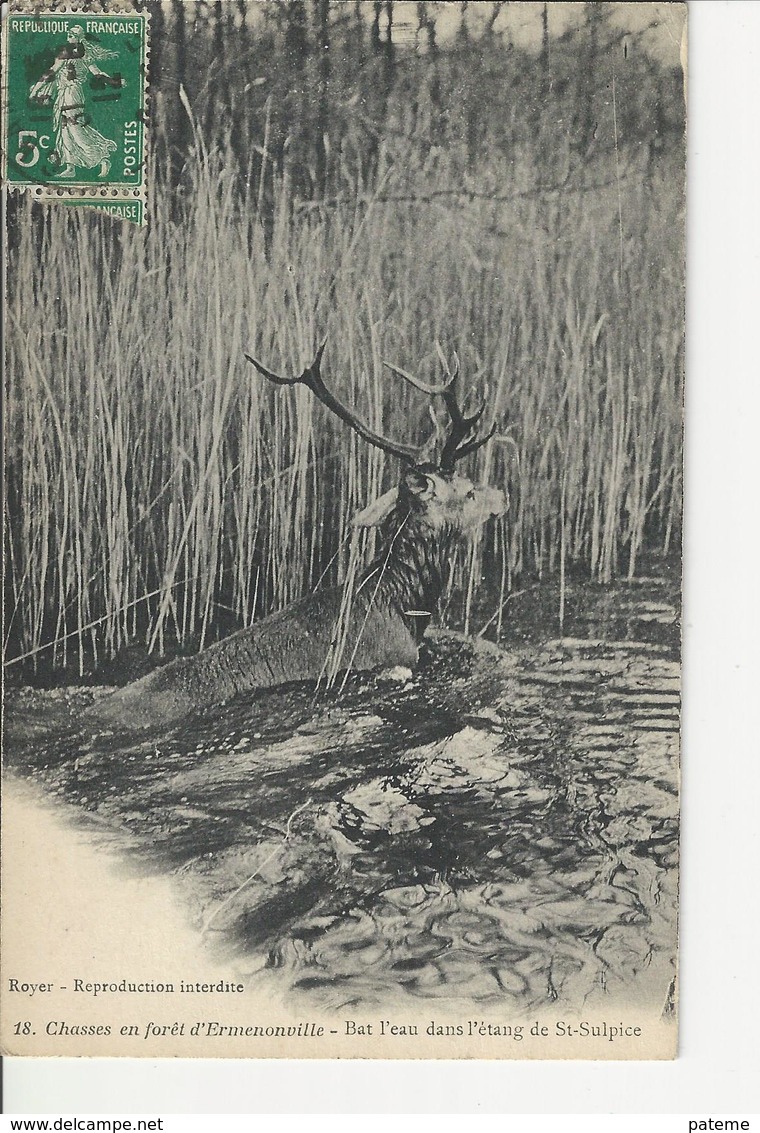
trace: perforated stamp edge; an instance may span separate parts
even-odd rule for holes
[[[110,215],[145,225],[148,219],[148,181],[150,146],[150,111],[151,13],[146,9],[138,9],[122,0],[85,0],[81,3],[58,3],[54,0],[23,0],[23,2],[12,2],[3,15],[1,34],[2,84],[0,88],[0,166],[3,190],[16,194],[26,194],[41,203],[55,203],[104,211]],[[122,184],[70,182],[65,183],[10,181],[8,177],[9,143],[9,88],[10,18],[15,16],[44,17],[125,16],[143,22],[142,57],[140,62],[142,133],[142,176],[139,186],[132,187]]]

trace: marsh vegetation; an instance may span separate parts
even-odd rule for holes
[[[154,653],[197,648],[320,586],[341,584],[348,568],[350,516],[391,485],[399,470],[312,403],[306,390],[279,397],[246,366],[243,351],[252,350],[281,372],[298,373],[326,334],[325,370],[337,393],[373,426],[415,444],[432,431],[427,401],[383,368],[386,359],[434,379],[442,352],[460,357],[465,394],[485,400],[498,432],[468,472],[509,492],[511,512],[460,556],[445,617],[469,631],[476,588],[484,572],[494,581],[489,632],[498,638],[510,589],[576,571],[593,581],[636,576],[642,551],[677,552],[680,534],[682,365],[682,120],[677,71],[653,54],[645,31],[625,33],[612,6],[595,6],[559,35],[547,24],[536,50],[514,43],[500,5],[477,5],[449,40],[434,30],[457,6],[416,5],[420,39],[395,44],[391,5],[263,5],[255,36],[251,6],[198,4],[192,26],[182,4],[161,7],[165,38],[155,64],[150,224],[145,231],[101,216],[14,200],[11,207],[6,392],[6,653],[12,673],[66,669],[84,674],[137,640]],[[329,32],[330,71],[319,70],[316,46]]]
[[[440,619],[467,637],[434,637],[417,674],[399,687],[358,675],[315,700],[313,684],[250,693],[139,736],[83,727],[82,713],[104,690],[12,688],[6,734],[9,773],[33,779],[138,871],[170,873],[200,933],[255,983],[328,1009],[397,997],[508,1005],[517,1013],[625,994],[657,1012],[673,1009],[678,801],[678,629],[683,349],[683,110],[680,75],[656,26],[625,25],[644,5],[350,4],[285,4],[207,4],[155,6],[150,224],[143,230],[86,212],[11,202],[6,405],[6,657],[13,683],[120,683],[169,652],[192,652],[320,588],[341,587],[377,550],[372,528],[352,537],[351,517],[399,481],[397,461],[366,444],[301,389],[275,390],[244,361],[248,351],[282,374],[300,373],[325,335],[324,378],[372,429],[418,446],[435,430],[428,400],[384,367],[387,360],[434,382],[444,359],[459,358],[466,405],[484,404],[489,442],[462,462],[472,480],[508,493],[511,508],[458,550]],[[525,12],[535,21],[534,42],[519,30]],[[139,646],[137,672],[125,651]]]

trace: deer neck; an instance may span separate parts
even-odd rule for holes
[[[422,637],[431,617],[436,613],[439,599],[448,581],[454,538],[454,531],[448,527],[433,531],[410,511],[405,513],[394,512],[386,525],[382,548],[362,576],[360,591],[370,600],[392,608],[399,613],[418,639]]]

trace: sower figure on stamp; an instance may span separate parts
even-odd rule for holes
[[[66,45],[61,48],[53,65],[31,89],[30,96],[36,101],[47,105],[53,98],[53,125],[56,143],[53,157],[62,168],[56,176],[63,178],[74,177],[76,168],[92,169],[99,165],[99,176],[106,177],[110,169],[110,159],[117,146],[116,142],[103,136],[87,122],[85,96],[86,84],[90,74],[104,79],[110,86],[121,87],[125,83],[120,76],[111,77],[97,66],[97,62],[118,57],[118,53],[88,42],[81,27],[73,27],[68,32]]]

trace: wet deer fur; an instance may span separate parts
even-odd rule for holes
[[[295,379],[279,378],[249,356],[249,361],[268,379],[278,384],[304,384],[331,410],[372,444],[401,459],[407,466],[397,486],[354,517],[355,525],[380,527],[379,552],[361,575],[347,615],[345,665],[356,672],[416,665],[419,643],[447,584],[455,543],[471,534],[489,518],[503,514],[508,503],[501,489],[475,485],[455,470],[456,462],[482,445],[493,434],[470,440],[484,409],[466,418],[457,405],[455,390],[458,366],[442,386],[429,386],[396,367],[390,368],[426,393],[443,395],[450,419],[450,429],[438,464],[423,460],[423,451],[377,435],[336,399],[322,381],[320,370],[324,342],[311,365]],[[174,723],[193,711],[219,703],[240,692],[303,680],[317,680],[323,672],[344,599],[341,587],[315,592],[191,657],[174,660],[93,705],[90,715],[102,723],[130,729]]]

